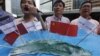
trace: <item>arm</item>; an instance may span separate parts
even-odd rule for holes
[[[38,12],[36,16],[37,18],[41,23],[44,30],[48,30],[47,29],[46,25],[42,18],[41,15],[40,16]]]

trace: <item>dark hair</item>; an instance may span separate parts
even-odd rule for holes
[[[91,4],[91,9],[92,7],[92,2],[90,1],[86,1],[82,3],[80,7],[80,10],[84,4],[89,3]]]
[[[62,3],[64,8],[65,8],[65,4],[62,0],[58,0],[54,2],[53,7],[58,3]]]
[[[33,0],[32,1],[34,6],[36,7],[35,1]],[[20,5],[22,2],[22,0],[21,0]],[[23,0],[23,1],[24,1],[25,0]]]

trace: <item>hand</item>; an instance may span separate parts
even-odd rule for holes
[[[38,11],[37,13],[37,8],[33,6],[30,5],[29,8],[30,6],[30,13],[34,14],[32,15],[37,15]]]

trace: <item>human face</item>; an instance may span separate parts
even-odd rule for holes
[[[90,15],[92,10],[92,6],[91,3],[85,3],[85,5],[84,3],[80,9],[80,14],[83,16],[89,16]]]
[[[62,16],[64,9],[63,4],[62,3],[58,3],[54,5],[54,13],[57,15],[61,14]]]
[[[37,9],[36,9],[35,5],[34,5],[32,0],[21,0],[21,8],[23,13],[26,14],[33,14],[37,13]]]

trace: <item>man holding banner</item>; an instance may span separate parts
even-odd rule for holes
[[[79,28],[84,29],[87,33],[92,32],[97,34],[97,28],[99,24],[98,21],[95,20],[91,18],[90,13],[91,15],[92,7],[92,3],[90,1],[86,1],[84,2],[83,2],[80,8],[80,17],[71,21],[71,25],[72,24],[78,25]]]

